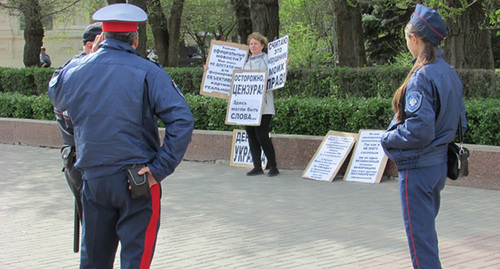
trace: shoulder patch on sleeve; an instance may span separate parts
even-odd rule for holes
[[[422,103],[422,94],[418,92],[412,92],[406,95],[406,110],[407,110],[411,113],[413,113],[417,111],[420,107]]]
[[[59,79],[59,74],[58,74],[54,76],[53,76],[49,82],[49,87],[53,87],[58,83]]]
[[[175,82],[172,80],[172,85],[179,95],[183,97],[184,99],[184,96],[180,90],[177,86]]]

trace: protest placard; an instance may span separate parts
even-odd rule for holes
[[[288,35],[286,36],[271,42],[268,45],[268,81],[267,90],[274,90],[279,88],[284,87],[286,80],[287,67],[286,62],[288,58],[288,42],[289,38]]]
[[[360,130],[358,141],[357,143],[346,173],[344,177],[344,181],[352,181],[368,183],[380,183],[388,159],[383,150],[380,142],[382,135],[386,132],[383,130]]]
[[[350,153],[357,138],[357,134],[333,131],[329,131],[323,140],[311,161],[309,163],[302,177],[308,179],[332,182],[342,166],[348,155]]]
[[[248,55],[248,45],[212,40],[206,64],[208,69],[204,72],[199,94],[214,97],[228,99],[231,86],[232,75],[234,70],[239,70],[243,69],[245,63]]]
[[[229,125],[238,125],[259,126],[261,120],[264,96],[266,89],[267,75],[267,71],[263,70],[240,70],[238,71],[234,71],[231,87],[230,98],[228,104],[225,123]]]
[[[247,134],[245,130],[235,129],[233,132],[232,145],[230,161],[230,166],[246,168],[253,168],[253,161],[250,150]],[[261,159],[262,167],[266,167],[267,162],[267,158],[265,156],[264,152],[262,151]]]

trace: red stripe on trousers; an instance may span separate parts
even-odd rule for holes
[[[413,245],[413,250],[415,258],[415,263],[417,266],[417,268],[420,268],[418,262],[417,255],[414,242],[411,224],[410,213],[409,203],[408,196],[408,170],[406,170],[405,179],[405,191],[407,212],[409,229],[411,241],[412,247]]]
[[[146,269],[150,268],[151,260],[152,262],[153,251],[157,235],[157,230],[159,218],[160,206],[160,197],[159,184],[154,184],[151,188],[152,215],[146,231],[145,238],[144,250],[141,261],[140,269]]]

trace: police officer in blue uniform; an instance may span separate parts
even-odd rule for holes
[[[443,59],[442,52],[437,47],[445,37],[447,33],[445,24],[438,12],[425,6],[418,4],[405,30],[407,46],[415,59],[414,65],[403,84],[397,91],[393,100],[395,115],[387,131],[382,138],[381,142],[385,152],[397,165],[399,176],[399,184],[403,216],[412,262],[414,268],[441,268],[438,250],[438,240],[434,222],[440,206],[440,192],[444,187],[447,174],[447,145],[455,139],[460,120],[466,129],[465,109],[463,98],[462,83],[453,68]]]
[[[118,244],[121,244],[120,262],[122,268],[149,268],[153,256],[159,224],[161,188],[159,183],[167,176],[171,174],[181,161],[191,139],[194,121],[189,106],[180,91],[162,68],[138,55],[136,51],[138,22],[144,22],[148,17],[143,10],[131,4],[113,4],[94,12],[93,19],[102,22],[104,40],[96,52],[71,62],[50,80],[48,94],[54,106],[61,111],[67,110],[73,123],[77,157],[75,165],[83,174],[83,226],[80,268],[112,268]],[[145,165],[136,174],[147,176],[150,198],[132,199],[126,168],[131,165]],[[165,136],[161,145],[158,132],[157,117],[165,123]]]

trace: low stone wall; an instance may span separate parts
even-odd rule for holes
[[[0,143],[9,144],[16,144],[59,148],[62,140],[56,121],[51,121],[20,119],[0,118]],[[449,180],[446,184],[500,190],[500,147],[476,145],[466,145],[471,150],[470,167],[470,176],[454,181]],[[280,169],[294,169],[301,170],[305,169],[324,137],[317,136],[272,134],[272,138],[277,154],[277,162]],[[190,144],[184,159],[190,161],[224,161],[228,163],[231,154],[232,132],[195,130]],[[397,177],[397,171],[393,162],[389,161],[384,173],[387,176]],[[164,129],[160,129],[161,136],[164,136]],[[341,171],[345,171],[346,164]]]

